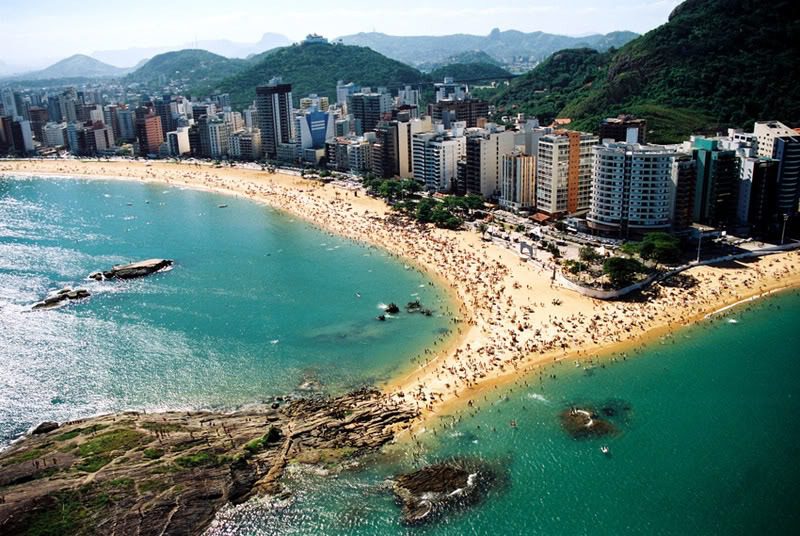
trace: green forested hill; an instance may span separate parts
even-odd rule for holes
[[[559,52],[494,97],[494,102],[504,111],[518,103],[518,110],[538,115],[545,123],[556,116],[571,117],[576,128],[594,130],[602,117],[623,112],[636,114],[649,120],[652,141],[678,141],[692,132],[713,130],[727,126],[748,126],[758,119],[781,119],[790,123],[800,123],[800,70],[796,59],[800,56],[800,21],[795,0],[687,0],[673,11],[667,23],[613,51],[604,54],[573,50]]]
[[[489,63],[456,63],[440,67],[430,72],[429,77],[435,81],[440,81],[447,77],[451,77],[457,80],[470,80],[474,81],[481,80],[490,80],[508,78],[512,75],[508,71],[496,65]]]
[[[246,106],[254,99],[256,86],[265,84],[273,77],[280,76],[284,82],[292,84],[293,95],[296,99],[311,93],[334,98],[337,81],[353,82],[360,85],[374,87],[381,86],[396,87],[402,84],[413,84],[426,80],[425,75],[412,67],[386,57],[368,48],[335,44],[314,43],[294,45],[268,52],[260,57],[245,70],[216,84],[214,90],[230,93],[233,106],[239,108]]]
[[[177,81],[182,81],[192,85],[209,85],[240,72],[248,66],[247,60],[231,59],[200,49],[187,49],[156,55],[126,77],[126,82],[151,83]]]

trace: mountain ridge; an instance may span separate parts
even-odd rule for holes
[[[104,78],[108,77],[121,76],[130,71],[127,69],[118,67],[103,62],[90,56],[82,54],[74,54],[40,70],[18,74],[7,78],[10,79],[38,80],[68,78]]]
[[[538,61],[561,49],[587,47],[602,50],[623,45],[638,35],[632,32],[621,31],[577,37],[565,36],[538,31],[526,33],[516,30],[502,31],[495,29],[486,36],[467,34],[455,34],[440,36],[394,36],[377,32],[364,32],[340,37],[336,40],[351,45],[366,46],[390,58],[415,66],[428,62],[442,61],[451,56],[468,51],[481,51],[504,63],[511,63],[516,57],[526,57]]]

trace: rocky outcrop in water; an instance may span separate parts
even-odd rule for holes
[[[393,490],[402,507],[402,519],[405,524],[414,525],[428,522],[455,508],[461,508],[475,504],[482,498],[495,479],[494,474],[486,467],[481,464],[471,463],[463,461],[452,461],[428,466],[416,471],[394,477]]]
[[[96,272],[89,275],[89,278],[97,280],[110,279],[116,278],[121,279],[129,279],[143,277],[149,275],[172,265],[174,260],[166,259],[149,259],[143,261],[122,265],[114,265],[110,271]]]
[[[562,426],[566,432],[574,438],[581,439],[606,436],[617,433],[619,429],[616,423],[625,424],[629,416],[631,408],[627,401],[612,399],[601,404],[597,407],[591,406],[572,406],[561,412],[560,419]]]
[[[50,295],[40,302],[39,302],[30,307],[33,310],[49,309],[57,307],[68,301],[73,301],[88,298],[91,294],[85,289],[74,289],[66,287]]]
[[[381,447],[418,415],[413,407],[396,402],[377,391],[365,389],[336,398],[318,397],[288,401],[276,399],[272,406],[226,414],[206,412],[173,412],[154,414],[128,412],[65,423],[52,430],[52,423],[0,454],[0,534],[24,534],[32,527],[45,527],[57,534],[137,534],[142,536],[166,534],[200,534],[213,519],[218,509],[226,503],[238,504],[256,494],[281,492],[280,480],[287,462],[335,464]]]

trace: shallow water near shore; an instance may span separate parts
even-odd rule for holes
[[[790,534],[800,521],[800,469],[796,463],[800,449],[796,416],[800,411],[800,364],[796,352],[800,344],[800,293],[792,291],[741,307],[650,345],[640,353],[587,370],[568,361],[545,368],[541,383],[537,373],[508,388],[475,400],[476,407],[442,419],[420,438],[420,447],[398,446],[383,463],[364,462],[361,470],[344,472],[333,480],[297,469],[290,483],[294,499],[277,505],[256,501],[221,513],[219,526],[208,535],[237,534],[260,535],[306,534],[347,535],[398,534],[452,535],[471,534],[615,534]],[[452,457],[482,458],[503,478],[482,504],[425,526],[404,528],[385,480],[393,474]],[[630,408],[611,418],[619,433],[601,438],[574,440],[562,430],[558,413],[572,406]],[[600,452],[607,445],[610,456]]]
[[[336,393],[367,383],[380,382],[412,366],[411,359],[443,337],[450,324],[451,297],[427,278],[381,250],[333,236],[291,216],[242,198],[173,187],[166,184],[95,180],[0,178],[0,447],[41,420],[65,420],[124,409],[232,408],[294,391],[303,384]],[[176,259],[174,269],[135,281],[86,281],[87,274],[116,264],[155,257]],[[26,312],[30,305],[63,286],[84,287],[93,294],[88,300],[51,311]],[[384,322],[376,321],[380,304],[395,301],[402,307],[416,298],[434,311],[432,318],[403,311]]]

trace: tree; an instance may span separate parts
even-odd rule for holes
[[[590,264],[598,261],[602,258],[595,250],[592,246],[582,246],[579,251],[579,256],[580,260]]]
[[[483,208],[484,204],[483,198],[481,196],[474,194],[469,194],[464,197],[464,201],[467,208],[471,210],[475,210]]]
[[[603,267],[603,271],[609,278],[612,285],[617,288],[622,288],[634,282],[635,274],[644,272],[644,267],[638,260],[629,258],[619,257],[611,257],[604,262]]]
[[[423,223],[427,223],[432,221],[433,214],[433,210],[436,204],[434,200],[429,198],[425,198],[420,201],[417,205],[416,212],[416,216],[417,220]]]

